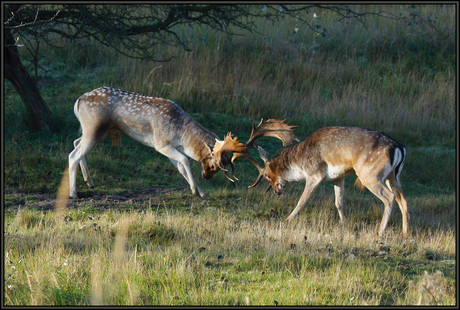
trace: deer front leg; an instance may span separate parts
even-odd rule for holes
[[[288,221],[292,220],[303,207],[306,203],[311,195],[317,187],[321,182],[323,178],[307,178],[305,188],[298,202],[296,207],[292,212],[287,219]]]
[[[187,172],[184,166],[179,162],[170,158],[169,159],[178,170],[183,176],[187,181],[190,185],[190,183],[188,180]],[[197,185],[196,188],[200,197],[204,197],[208,195],[202,191]],[[194,195],[197,195],[195,192]],[[193,194],[193,190],[192,188],[192,192]]]
[[[162,154],[168,157],[170,160],[184,177],[189,184],[193,195],[203,197],[208,195],[202,191],[197,185],[195,180],[193,177],[190,167],[188,158],[176,149],[170,146],[166,146],[161,149],[157,150]]]

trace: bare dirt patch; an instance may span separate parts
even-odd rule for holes
[[[163,186],[154,186],[142,189],[135,192],[119,194],[101,195],[97,193],[93,195],[76,199],[69,199],[67,206],[69,208],[76,208],[90,204],[95,207],[113,208],[122,207],[131,204],[141,204],[145,202],[154,203],[161,202],[165,197],[165,195],[175,192],[183,192],[185,188],[170,188]],[[49,210],[54,209],[56,202],[56,195],[46,194],[26,193],[22,190],[17,188],[4,189],[5,198],[4,199],[4,208],[10,210],[14,210],[19,208],[28,207],[44,210]]]

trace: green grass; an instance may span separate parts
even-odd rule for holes
[[[337,22],[334,14],[317,12],[321,26],[327,28],[328,36],[319,38],[300,26],[287,18],[275,24],[258,23],[264,36],[226,37],[200,29],[180,28],[194,43],[194,51],[188,53],[172,48],[164,50],[165,55],[179,55],[167,64],[128,59],[89,41],[82,46],[67,41],[62,50],[43,50],[50,58],[39,63],[50,71],[39,72],[38,85],[61,129],[59,133],[33,132],[28,128],[25,108],[9,83],[5,82],[4,249],[5,305],[408,305],[425,304],[456,305],[456,167],[455,44],[452,27],[454,15],[449,7],[431,5],[415,7],[425,19],[437,17],[438,32],[420,22],[409,26],[411,6],[375,6],[408,17],[402,22],[369,17],[365,28],[355,21]],[[257,177],[255,166],[243,159],[236,160],[236,173],[240,181],[231,184],[221,172],[206,182],[198,176],[202,166],[193,160],[190,166],[199,186],[211,196],[203,199],[191,196],[187,182],[166,158],[154,150],[123,136],[121,148],[112,148],[109,139],[98,144],[86,157],[96,188],[85,187],[81,173],[77,173],[78,200],[71,201],[63,211],[53,209],[74,140],[79,137],[79,124],[73,113],[73,106],[79,95],[103,85],[168,98],[176,102],[198,122],[222,138],[229,130],[243,142],[250,137],[251,117],[257,123],[263,118],[287,119],[288,124],[300,126],[294,131],[301,141],[318,128],[331,125],[361,126],[387,132],[407,147],[407,157],[401,177],[410,212],[409,239],[401,240],[402,212],[395,206],[384,238],[377,238],[376,233],[382,217],[383,204],[367,190],[361,191],[353,187],[354,177],[347,178],[345,186],[345,223],[340,224],[331,183],[321,184],[296,218],[288,223],[284,221],[296,204],[303,190],[304,184],[288,184],[285,195],[263,194],[266,182],[254,189],[246,189]],[[257,142],[272,155],[283,146],[279,140],[264,138]]]

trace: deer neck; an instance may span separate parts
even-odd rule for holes
[[[217,135],[211,132],[203,127],[198,123],[192,119],[191,119],[187,126],[188,127],[185,133],[183,138],[188,144],[191,151],[187,155],[197,161],[203,162],[211,157],[209,150],[205,145],[206,144],[212,149],[214,146],[216,139],[218,139]]]
[[[277,153],[270,160],[269,164],[272,171],[282,179],[287,182],[301,182],[305,180],[305,174],[302,163],[302,158],[304,158],[304,152],[301,143],[293,146],[281,150]]]

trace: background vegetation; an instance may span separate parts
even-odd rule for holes
[[[394,5],[380,8],[406,17],[400,21],[372,17],[363,25],[355,20],[337,20],[332,12],[318,10],[310,13],[313,23],[327,30],[325,36],[314,34],[288,17],[277,23],[258,23],[262,36],[225,36],[205,28],[180,28],[180,34],[193,40],[193,52],[155,46],[166,55],[180,55],[171,61],[159,63],[129,59],[90,41],[80,44],[62,41],[62,48],[45,50],[49,60],[42,60],[35,79],[60,128],[60,133],[28,131],[28,116],[20,98],[9,83],[5,83],[4,108],[4,193],[5,305],[86,305],[91,304],[150,305],[294,305],[402,305],[425,304],[456,305],[456,202],[455,9],[447,5],[412,6]],[[77,178],[80,199],[70,202],[66,210],[52,210],[74,141],[79,135],[79,125],[73,113],[73,104],[81,94],[104,85],[172,99],[205,127],[222,137],[230,130],[243,141],[250,136],[250,119],[286,118],[288,124],[299,125],[295,132],[301,141],[318,128],[331,125],[360,126],[386,132],[405,145],[408,151],[401,182],[409,203],[411,237],[401,241],[401,214],[395,207],[384,239],[376,239],[376,233],[384,205],[367,191],[361,192],[353,187],[353,176],[346,183],[345,224],[339,225],[331,184],[322,184],[299,216],[289,224],[284,221],[295,205],[303,188],[303,184],[289,184],[285,196],[261,195],[263,188],[247,189],[257,175],[254,166],[241,159],[236,162],[239,182],[232,184],[221,174],[206,182],[199,178],[200,164],[192,162],[192,169],[199,185],[211,197],[202,199],[191,196],[186,182],[164,156],[124,136],[122,148],[112,149],[109,141],[103,141],[92,150],[87,159],[96,188],[86,189],[81,174]],[[272,155],[282,146],[278,140],[263,138],[259,142]],[[146,189],[155,189],[153,195],[143,195]]]

